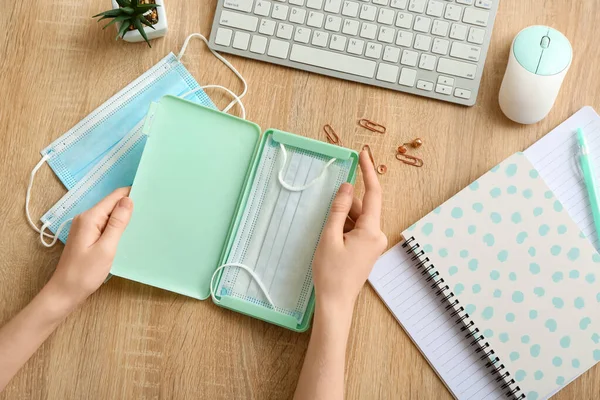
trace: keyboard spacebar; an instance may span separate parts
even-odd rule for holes
[[[369,78],[373,78],[376,66],[375,62],[355,57],[348,56],[343,54],[331,52],[310,47],[294,44],[291,51],[290,60],[301,63],[315,66],[327,69],[364,77]]]

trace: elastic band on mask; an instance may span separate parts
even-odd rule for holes
[[[242,269],[246,271],[250,274],[261,290],[269,303],[275,310],[275,305],[273,301],[269,295],[267,290],[258,276],[252,269],[245,265],[240,263],[228,263],[220,266],[215,270],[211,278],[210,283],[210,290],[212,299],[215,303],[219,303],[219,301],[216,297],[215,293],[214,282],[215,277],[219,271],[225,268],[230,267],[237,267]]]
[[[295,192],[302,191],[308,188],[313,185],[323,177],[328,167],[336,161],[336,158],[330,159],[325,165],[317,177],[308,183],[304,185],[300,186],[293,186],[285,182],[283,177],[285,168],[287,161],[287,152],[284,145],[280,142],[280,146],[283,156],[283,160],[281,169],[279,171],[278,178],[281,185],[287,190]]]
[[[44,232],[48,227],[51,223],[48,221],[42,225],[42,227],[40,231],[40,239],[42,243],[45,247],[51,247],[56,243],[59,238],[60,234],[66,225],[66,224],[70,222],[74,219],[73,218],[69,218],[61,223],[58,227],[54,236],[49,235],[44,233]],[[44,235],[51,237],[52,237],[52,241],[47,243],[44,239]]]
[[[240,107],[242,115],[241,118],[246,120],[246,112],[245,107],[242,102],[239,96],[238,96],[229,89],[219,85],[204,85],[206,86],[199,87],[189,91],[179,96],[184,99],[191,94],[204,89],[213,88],[221,89],[225,91],[229,94],[235,99],[234,101],[238,103]],[[223,112],[226,112],[224,108]]]
[[[40,230],[33,221],[30,215],[29,209],[29,205],[30,201],[32,188],[35,176],[37,172],[41,167],[50,157],[47,153],[42,158],[36,165],[31,172],[30,177],[29,183],[27,189],[25,203],[25,211],[27,219],[31,227],[42,236],[46,236],[50,238],[54,238],[52,234],[43,233],[44,229]]]
[[[222,56],[210,48],[208,41],[205,36],[199,33],[193,33],[188,36],[185,40],[183,45],[178,55],[177,56],[177,60],[180,61],[184,54],[191,38],[196,37],[200,38],[207,46],[212,53],[217,58],[222,62],[242,81],[243,85],[243,89],[242,94],[238,95],[239,99],[232,101],[228,106],[223,109],[223,112],[228,112],[235,104],[238,101],[246,95],[248,86],[246,81],[244,78],[231,63]]]

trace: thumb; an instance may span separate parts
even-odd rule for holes
[[[354,189],[352,185],[348,183],[343,183],[340,187],[337,194],[332,203],[328,219],[324,229],[324,233],[332,235],[338,235],[341,237],[344,231],[344,226],[353,202],[353,191]]]
[[[111,213],[105,228],[98,242],[102,242],[110,249],[116,251],[116,248],[121,237],[130,220],[133,209],[133,201],[128,197],[122,197],[119,201]]]

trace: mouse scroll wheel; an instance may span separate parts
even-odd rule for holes
[[[543,36],[540,43],[541,47],[545,49],[549,47],[550,41],[550,37],[548,36]]]

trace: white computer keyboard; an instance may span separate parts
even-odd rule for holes
[[[216,50],[335,77],[466,105],[475,103],[499,0],[230,0],[219,0],[210,37],[210,46]]]

